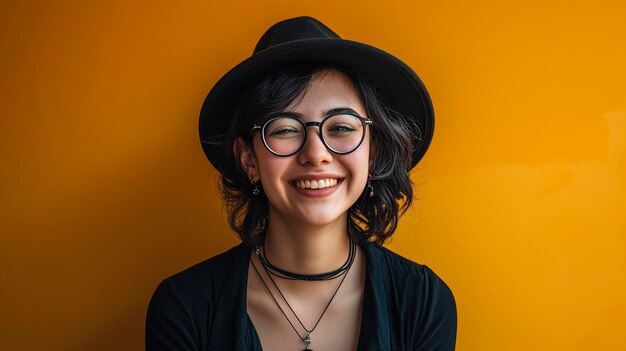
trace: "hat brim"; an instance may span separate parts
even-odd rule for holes
[[[228,130],[230,122],[230,113],[244,91],[261,81],[267,73],[293,63],[302,62],[313,62],[343,66],[363,77],[384,97],[388,105],[404,117],[415,121],[419,130],[414,132],[422,138],[414,140],[414,145],[411,169],[415,166],[424,155],[432,139],[434,128],[434,113],[432,103],[428,93],[422,82],[414,71],[400,60],[384,51],[368,45],[344,39],[303,39],[273,46],[257,53],[237,65],[221,78],[210,91],[205,100],[200,113],[199,130],[201,140],[219,140]],[[220,173],[225,173],[221,163],[224,155],[220,146],[212,143],[202,142],[203,149],[208,159]]]

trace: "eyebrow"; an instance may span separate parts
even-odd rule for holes
[[[336,107],[338,108],[333,108],[328,110],[324,112],[324,117],[345,113],[355,114],[359,115],[355,110],[349,107]],[[302,118],[304,114],[300,113],[291,111],[285,111],[270,115],[274,117],[277,116],[289,116],[298,118]]]
[[[339,108],[334,108],[327,111],[326,111],[325,115],[326,117],[329,116],[344,113],[349,113],[358,114],[354,109],[347,107],[337,107]]]

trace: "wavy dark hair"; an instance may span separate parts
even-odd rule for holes
[[[249,146],[253,148],[251,128],[255,122],[262,121],[272,114],[283,111],[295,100],[304,94],[317,74],[328,69],[334,69],[346,75],[354,85],[366,110],[367,116],[374,122],[370,127],[371,139],[375,146],[370,174],[375,196],[370,197],[366,187],[359,198],[349,209],[348,234],[360,244],[369,243],[381,245],[394,233],[399,219],[411,205],[413,198],[412,182],[409,177],[414,141],[422,137],[413,131],[420,130],[409,116],[402,116],[386,105],[383,97],[362,77],[341,66],[303,63],[282,68],[267,75],[259,84],[244,92],[231,112],[231,124],[223,140],[218,141],[221,146],[220,152],[226,155],[219,181],[220,191],[227,208],[230,226],[236,231],[244,242],[251,246],[260,246],[264,239],[264,232],[268,218],[268,200],[263,191],[256,196],[251,193],[254,187],[240,164],[239,157],[233,147],[239,137]]]

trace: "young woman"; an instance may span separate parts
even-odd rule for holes
[[[201,111],[200,134],[206,156],[221,174],[221,190],[229,211],[231,225],[244,241],[239,246],[164,280],[153,295],[147,314],[146,350],[454,350],[456,334],[456,308],[450,289],[429,269],[401,257],[381,246],[394,232],[399,218],[412,202],[412,186],[408,173],[424,154],[432,137],[433,113],[428,94],[416,74],[397,58],[370,46],[342,39],[321,23],[307,16],[279,22],[264,33],[252,56],[228,72],[209,93]]]

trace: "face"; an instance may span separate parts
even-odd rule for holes
[[[367,183],[370,155],[370,135],[368,126],[362,144],[354,151],[348,154],[342,155],[331,152],[324,145],[319,136],[319,128],[312,126],[307,128],[307,138],[301,150],[294,155],[283,157],[272,154],[264,146],[259,132],[254,135],[254,153],[250,151],[243,152],[241,158],[242,165],[252,179],[259,180],[269,201],[269,214],[272,224],[276,222],[317,225],[325,225],[340,221],[347,224],[347,211],[361,195]],[[286,110],[297,115],[304,122],[320,122],[331,109],[350,109],[367,118],[366,112],[357,92],[348,77],[335,70],[327,70],[314,75],[309,88],[300,99],[296,99]]]

